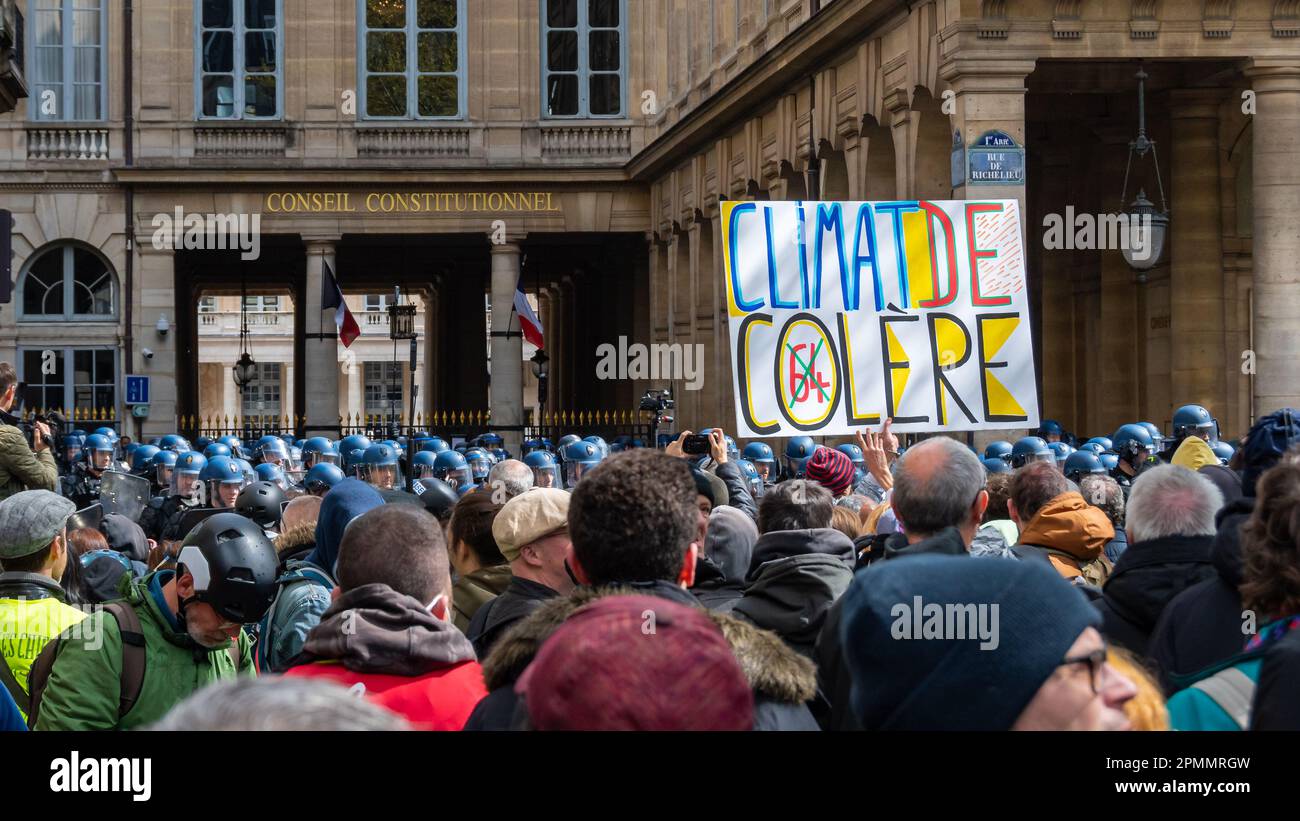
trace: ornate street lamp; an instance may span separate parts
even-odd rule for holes
[[[400,287],[395,287],[393,303],[388,306],[390,338],[394,343],[393,362],[397,363],[397,340],[410,340],[410,369],[411,379],[410,412],[408,417],[413,425],[416,387],[414,381],[417,364],[417,347],[415,327],[416,308],[413,304],[401,302]],[[390,392],[390,428],[396,428],[396,417],[393,399],[394,392]]]
[[[547,391],[547,380],[549,373],[549,358],[542,348],[538,348],[530,361],[533,373],[538,383],[538,404],[539,408],[538,419],[538,424],[541,425],[541,419],[544,413]]]
[[[1137,282],[1146,282],[1146,272],[1158,265],[1163,258],[1168,234],[1169,212],[1164,194],[1155,142],[1147,137],[1145,123],[1145,81],[1149,75],[1140,67],[1136,75],[1138,82],[1138,135],[1130,142],[1128,159],[1120,202],[1128,222],[1128,234],[1120,248],[1126,262],[1137,274]],[[1127,203],[1127,187],[1134,156],[1143,160],[1150,151],[1161,202],[1160,210],[1146,197],[1145,190],[1141,188],[1133,203]]]
[[[246,388],[255,380],[257,373],[257,366],[251,355],[251,342],[248,327],[245,283],[241,280],[240,318],[241,322],[240,339],[240,357],[232,368],[233,377],[236,385],[239,390],[241,403],[240,413],[241,417],[247,404]]]

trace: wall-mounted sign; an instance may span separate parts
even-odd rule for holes
[[[951,155],[951,187],[955,189],[964,186],[966,182],[966,155],[964,142],[959,131],[954,131]]]
[[[969,163],[967,181],[972,185],[1023,185],[1025,181],[1024,160],[1024,149],[1017,144],[1014,138],[1002,131],[992,130],[986,132],[971,145],[967,152]]]

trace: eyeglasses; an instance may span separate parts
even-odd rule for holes
[[[1104,644],[1101,648],[1087,654],[1063,659],[1059,666],[1079,664],[1088,664],[1091,686],[1094,695],[1098,695],[1102,689],[1104,674],[1104,670],[1107,660],[1107,650]]]

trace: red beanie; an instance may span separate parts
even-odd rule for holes
[[[544,644],[515,687],[525,701],[530,724],[536,730],[750,730],[753,725],[753,692],[721,631],[702,609],[688,607],[655,596],[608,596],[577,610]]]
[[[818,482],[836,496],[844,495],[852,485],[855,472],[854,464],[849,457],[841,451],[824,446],[819,446],[805,465],[805,475],[807,479]]]

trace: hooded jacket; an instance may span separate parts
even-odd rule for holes
[[[343,534],[348,524],[355,518],[384,503],[383,497],[371,486],[355,478],[347,478],[333,487],[323,498],[315,530],[316,548],[307,556],[307,561],[333,574]]]
[[[852,580],[855,555],[852,540],[832,527],[806,530],[774,531],[761,535],[754,548],[744,594],[729,611],[763,629],[772,630],[793,648],[809,658],[813,656],[816,641],[830,607],[844,592]]]
[[[209,649],[195,643],[166,604],[161,588],[175,575],[173,570],[158,570],[138,580],[122,580],[122,597],[137,613],[145,643],[145,669],[143,685],[135,706],[119,719],[121,678],[122,638],[116,619],[104,610],[96,611],[64,635],[43,694],[35,730],[93,730],[132,729],[157,721],[176,704],[202,687],[241,675],[252,675],[251,640],[242,630],[238,639],[238,668],[228,647]]]
[[[58,468],[48,447],[35,453],[30,448],[22,431],[14,424],[16,418],[6,412],[0,419],[0,500],[24,490],[41,489],[58,492],[59,486]]]
[[[1170,459],[1170,463],[1181,466],[1194,471],[1198,471],[1203,467],[1211,465],[1220,465],[1219,458],[1205,441],[1196,436],[1187,436],[1179,445]]]
[[[315,540],[316,522],[307,521],[298,524],[282,532],[275,540],[275,546],[282,566],[293,560],[305,560],[315,549],[316,545]]]
[[[709,609],[729,610],[743,594],[755,544],[758,539],[757,527],[745,513],[735,508],[721,507],[713,510],[709,518],[703,553],[696,562],[695,582],[691,589],[696,598]]]
[[[1242,633],[1242,602],[1238,589],[1242,581],[1243,563],[1239,529],[1253,512],[1254,497],[1243,497],[1229,503],[1216,514],[1217,531],[1210,553],[1213,575],[1179,593],[1165,606],[1148,643],[1148,656],[1154,664],[1166,693],[1170,695],[1194,682],[1202,671],[1241,652],[1248,637]]]
[[[1103,598],[1093,603],[1103,616],[1102,631],[1109,641],[1125,648],[1140,656],[1146,656],[1148,640],[1164,608],[1173,597],[1195,584],[1216,575],[1210,558],[1214,536],[1170,536],[1134,544],[1121,557],[1103,588]]]
[[[1114,528],[1103,511],[1088,504],[1078,492],[1067,492],[1054,498],[1044,505],[1023,528],[1015,552],[1019,557],[1044,556],[1065,579],[1071,580],[1081,575],[1080,565],[1103,557],[1104,547],[1114,536]],[[1046,552],[1049,548],[1069,555],[1064,556]]]
[[[495,566],[480,568],[457,579],[452,592],[452,600],[455,626],[463,632],[468,631],[473,616],[483,605],[500,595],[507,589],[513,577],[510,566],[505,564]]]
[[[513,687],[546,640],[579,608],[604,596],[648,593],[690,605],[692,601],[689,592],[667,582],[627,586],[619,585],[597,588],[582,587],[569,596],[547,601],[526,619],[520,622],[501,639],[483,662],[483,676],[490,693],[475,710],[465,730],[505,730],[511,728],[518,700]],[[815,695],[815,673],[810,662],[792,650],[772,633],[725,614],[710,611],[709,616],[721,629],[755,694],[755,730],[816,730],[817,726],[804,703]]]
[[[341,594],[308,636],[302,653],[285,675],[325,679],[361,691],[373,702],[407,718],[417,729],[460,730],[475,704],[486,695],[479,666],[470,643],[456,627],[432,615],[422,603],[383,584],[367,584]]]
[[[738,464],[729,461],[714,466],[714,474],[725,483],[728,494],[727,506],[735,508],[747,514],[752,521],[757,519],[757,506]]]
[[[493,645],[512,625],[528,616],[546,600],[557,597],[560,593],[538,582],[513,575],[506,589],[499,595],[480,606],[472,617],[466,634],[479,658],[485,658]]]

